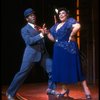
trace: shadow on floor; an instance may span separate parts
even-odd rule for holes
[[[52,95],[48,95],[48,100],[85,100],[87,99],[80,98],[76,99],[72,97],[67,96],[69,97],[60,97],[58,98]]]

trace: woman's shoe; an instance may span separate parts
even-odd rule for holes
[[[86,95],[86,99],[89,100],[91,100],[92,99],[91,95]]]
[[[64,97],[64,96],[66,93],[68,97],[69,95],[69,91],[71,90],[67,89],[67,90],[64,91],[66,92],[59,94],[59,97]]]
[[[70,90],[68,88],[66,92],[67,96],[69,96],[69,94]]]

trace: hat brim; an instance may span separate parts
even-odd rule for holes
[[[33,12],[29,12],[29,13],[25,15],[25,18],[29,16],[30,15],[35,13],[35,11],[31,11]]]

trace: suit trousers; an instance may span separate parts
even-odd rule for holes
[[[16,73],[7,91],[11,96],[15,96],[16,93],[23,83],[27,77],[29,73],[34,65],[35,62],[34,62],[31,60],[26,59],[28,60],[23,60],[22,63],[21,67],[19,71],[19,72]],[[52,60],[47,56],[44,55],[40,58],[42,59],[38,62],[42,62],[40,64],[43,66],[48,75],[48,88],[53,89],[57,88],[56,87],[55,83],[52,82]]]

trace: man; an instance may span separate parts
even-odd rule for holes
[[[55,85],[51,80],[52,76],[51,78],[51,74],[52,68],[51,70],[52,65],[52,61],[48,56],[48,54],[46,50],[44,41],[44,37],[46,33],[45,33],[43,28],[39,28],[38,30],[34,27],[36,27],[36,20],[35,11],[34,13],[33,9],[29,8],[24,11],[24,16],[27,22],[27,24],[21,29],[21,33],[22,37],[25,42],[26,46],[24,53],[22,62],[20,70],[17,73],[14,78],[6,93],[8,100],[14,100],[14,98],[18,90],[23,83],[25,79],[26,79],[28,74],[32,68],[35,63],[38,62],[42,65],[48,74],[48,78],[49,78],[48,82],[48,86],[47,93],[50,94],[55,94],[56,92],[54,91],[55,87]]]

